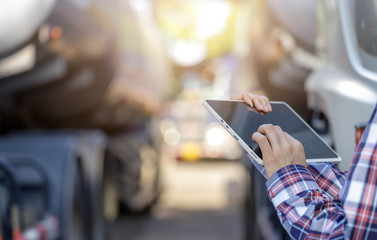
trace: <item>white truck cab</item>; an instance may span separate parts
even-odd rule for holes
[[[343,159],[339,165],[342,170],[348,170],[352,160],[355,148],[355,134],[354,125],[368,121],[377,102],[377,2],[370,0],[352,0],[348,1],[336,0],[318,0],[318,54],[321,59],[321,65],[310,74],[304,87],[308,94],[308,104],[311,109],[323,112],[328,119],[330,132],[335,149]]]
[[[35,34],[40,26],[50,14],[56,0],[41,0],[19,1],[5,0],[1,2],[0,15],[0,21],[1,25],[0,32],[0,56],[10,51],[17,50],[21,45],[25,45]]]

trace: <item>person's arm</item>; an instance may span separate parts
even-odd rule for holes
[[[320,175],[323,173],[310,173],[309,169],[299,165],[289,165],[280,169],[270,177],[266,184],[269,196],[273,203],[284,226],[293,238],[300,239],[306,238],[337,239],[377,239],[377,193],[376,195],[377,185],[377,106],[376,106],[368,125],[357,148],[344,185],[339,198],[337,198],[338,194],[334,195],[330,192],[339,193],[336,187],[325,195],[319,189],[318,182],[320,182],[320,177],[315,181],[312,175]],[[344,176],[341,175],[339,183],[343,182]],[[320,183],[325,186],[327,182]],[[335,172],[339,170],[334,167]]]
[[[307,168],[321,190],[323,194],[327,195],[330,199],[339,199],[340,194],[346,182],[347,178],[347,172],[342,171],[334,164],[330,162],[320,162],[318,163],[308,163]]]
[[[302,239],[310,237],[315,238],[331,238],[338,237],[342,238],[346,228],[347,219],[339,199],[339,193],[346,180],[345,174],[339,170],[336,166],[330,163],[322,163],[310,164],[306,167],[306,162],[304,150],[302,144],[276,126],[268,125],[260,128],[258,133],[254,134],[253,138],[261,146],[264,157],[266,168],[258,163],[250,156],[248,156],[255,166],[268,180],[266,184],[269,198],[273,203],[276,209],[281,222],[292,238],[297,239]],[[239,100],[243,100],[251,105],[257,106],[258,102],[262,100],[263,104],[258,104],[260,110],[266,110],[271,111],[271,107],[262,107],[270,105],[268,98],[250,93],[242,93],[232,97],[232,99]]]
[[[337,166],[332,163],[328,162],[321,162],[319,163],[309,163],[307,167],[308,170],[315,182],[316,182],[322,193],[331,199],[339,199],[340,194],[347,180],[347,176],[346,172],[342,172]],[[247,154],[248,157],[256,169],[267,179],[266,171],[263,165],[261,165],[257,162],[254,159],[251,155]]]
[[[266,183],[267,191],[269,197],[276,209],[281,222],[287,231],[293,239],[318,238],[327,239],[339,237],[343,236],[346,229],[347,220],[340,201],[336,194],[330,197],[324,193],[315,180],[306,165],[304,149],[301,143],[286,133],[278,126],[267,124],[259,127],[258,132],[254,133],[252,137],[259,145],[262,151],[264,164],[268,180]]]
[[[316,163],[308,164],[308,168],[311,174],[323,192],[325,194],[333,198],[335,197],[339,197],[339,193],[344,185],[346,178],[346,174],[338,169],[334,164],[326,162],[321,163]],[[246,102],[250,105],[257,107],[260,110],[265,110],[265,112],[270,112],[272,109],[269,100],[266,96],[260,95],[255,94],[250,92],[243,92],[231,96],[231,99],[236,100],[241,100]],[[252,156],[248,154],[247,156],[262,175],[267,179],[266,172],[264,167],[254,160]]]
[[[347,219],[339,198],[335,199],[331,198],[324,194],[312,176],[309,170],[303,165],[295,164],[297,165],[289,165],[280,169],[271,176],[266,183],[267,193],[277,212],[279,218],[282,224],[292,239],[343,239],[347,224]]]

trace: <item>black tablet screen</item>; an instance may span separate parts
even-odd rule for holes
[[[337,155],[301,120],[288,106],[283,103],[271,103],[272,108],[272,112],[267,113],[262,113],[242,102],[226,101],[207,100],[207,102],[217,113],[237,134],[247,144],[257,153],[257,143],[251,140],[252,134],[257,131],[258,127],[263,124],[269,124],[278,125],[286,132],[301,142],[304,147],[307,160],[308,159],[337,158]]]

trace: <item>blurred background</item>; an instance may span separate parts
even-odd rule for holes
[[[377,99],[376,2],[369,0],[356,1],[320,0],[38,0],[23,1],[2,0],[0,7],[0,239],[136,239],[288,239],[265,192],[265,179],[258,173],[237,143],[202,106],[203,99],[228,99],[231,94],[247,91],[265,95],[274,100],[288,102],[344,159],[339,166],[344,170],[349,166],[355,146],[355,125],[362,126],[369,118]]]

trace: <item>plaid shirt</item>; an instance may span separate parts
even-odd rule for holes
[[[364,132],[356,151],[349,172],[342,172],[332,163],[314,163],[306,167],[299,165],[292,165],[282,168],[267,180],[266,185],[268,195],[276,209],[281,222],[287,231],[293,239],[377,239],[377,121],[376,106],[368,125]],[[254,164],[265,177],[264,168],[253,160]]]

